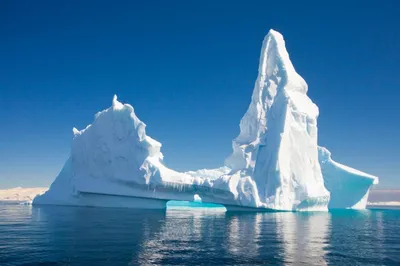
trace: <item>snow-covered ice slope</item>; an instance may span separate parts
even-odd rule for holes
[[[116,207],[157,208],[165,208],[167,200],[193,200],[194,195],[199,195],[203,202],[224,204],[228,209],[247,208],[259,208],[292,211],[327,210],[328,205],[333,208],[364,208],[369,187],[378,181],[358,171],[326,159],[317,145],[317,126],[318,108],[307,95],[307,84],[295,70],[289,58],[282,35],[272,29],[265,38],[262,47],[258,74],[249,108],[240,123],[240,134],[233,142],[233,153],[225,160],[225,166],[215,169],[204,169],[182,173],[170,169],[164,166],[160,143],[146,135],[145,125],[136,115],[131,105],[120,103],[115,95],[111,107],[97,114],[92,124],[83,130],[73,129],[74,135],[70,156],[59,175],[46,193],[34,199],[34,204],[53,204]],[[341,179],[340,184],[331,180]]]
[[[338,163],[331,159],[331,154],[325,147],[319,147],[319,158],[326,187],[331,194],[331,198],[328,207],[331,209],[365,209],[368,200],[369,190],[371,186],[378,183],[378,178],[360,171]]]

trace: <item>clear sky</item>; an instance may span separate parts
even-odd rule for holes
[[[400,1],[300,1],[216,1],[7,1],[0,1],[0,188],[19,186],[47,186],[53,181],[69,154],[73,126],[81,129],[93,121],[95,113],[110,106],[114,94],[118,95],[120,101],[132,104],[139,118],[147,124],[147,134],[162,142],[166,165],[177,170],[219,167],[231,150],[231,141],[239,132],[239,121],[247,109],[256,77],[262,40],[271,27],[284,35],[289,53],[296,69],[309,85],[309,96],[320,107],[319,126],[319,144],[328,147],[336,160],[380,177],[380,188],[400,188]]]

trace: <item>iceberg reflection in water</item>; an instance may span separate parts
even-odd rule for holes
[[[207,264],[221,265],[230,264],[245,264],[249,265],[265,264],[282,265],[286,264],[321,265],[352,265],[357,264],[399,265],[400,244],[400,211],[387,210],[296,213],[290,212],[264,213],[244,213],[226,212],[220,208],[203,208],[169,209],[165,211],[156,211],[128,209],[47,206],[36,207],[26,206],[4,206],[0,207],[0,265],[42,264],[73,265],[124,265],[153,264],[157,265],[174,264],[194,265]]]

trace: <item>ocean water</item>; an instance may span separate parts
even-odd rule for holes
[[[148,211],[128,209],[94,208],[47,206],[0,205],[0,265],[181,265],[319,265],[400,265],[400,210],[379,210],[302,213],[279,212],[275,213],[226,213],[223,208],[175,208],[164,211]]]

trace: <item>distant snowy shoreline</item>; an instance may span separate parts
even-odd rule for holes
[[[387,202],[369,202],[368,201],[367,206],[375,206],[373,207],[378,206],[400,206],[400,202],[398,201],[391,201]]]
[[[16,188],[4,189],[0,189],[0,204],[30,204],[35,196],[43,194],[44,192],[48,190],[48,188],[46,187],[38,187],[30,188],[14,187]]]

